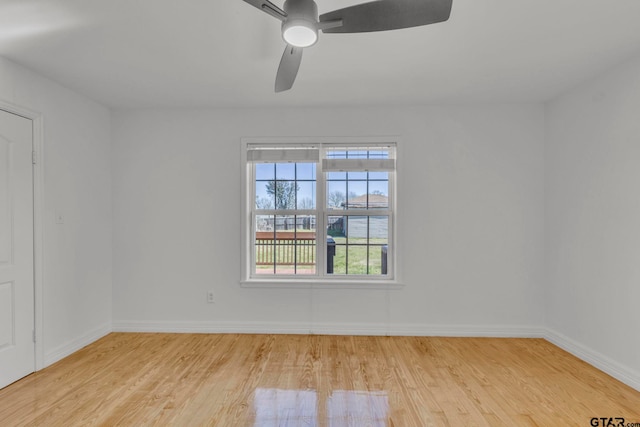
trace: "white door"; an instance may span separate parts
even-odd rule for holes
[[[32,121],[22,117],[0,110],[0,388],[5,386],[35,371],[35,355],[33,338],[34,322],[33,204],[33,169],[32,158],[33,144]]]

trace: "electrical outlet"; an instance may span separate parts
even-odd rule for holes
[[[207,302],[210,303],[215,303],[215,296],[214,291],[211,290],[207,292]]]

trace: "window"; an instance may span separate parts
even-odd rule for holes
[[[246,220],[243,224],[244,280],[250,282],[277,280],[281,281],[393,280],[395,183],[396,149],[395,143],[378,141],[363,143],[316,142],[294,143],[257,142],[244,140],[243,151],[247,170],[244,178]]]

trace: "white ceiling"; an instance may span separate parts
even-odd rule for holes
[[[0,0],[0,55],[51,78],[110,107],[118,108],[408,104],[428,104],[544,101],[609,68],[640,54],[640,0],[454,0],[450,21],[441,24],[389,32],[358,34],[321,34],[318,44],[306,49],[298,78],[291,91],[274,94],[274,78],[285,45],[280,36],[280,22],[241,0]],[[365,1],[317,0],[320,13]],[[281,7],[283,0],[273,0]]]

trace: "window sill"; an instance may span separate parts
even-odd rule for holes
[[[368,281],[364,280],[306,280],[302,279],[292,280],[286,279],[282,280],[276,279],[253,279],[240,282],[241,287],[248,288],[277,288],[300,289],[363,289],[386,290],[398,290],[404,288],[404,284],[391,280]]]

